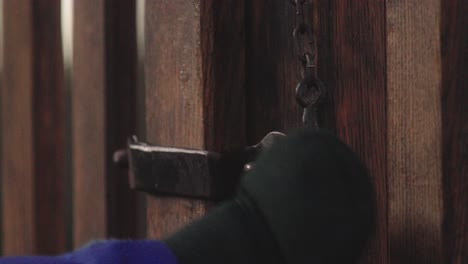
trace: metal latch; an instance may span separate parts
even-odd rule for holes
[[[114,152],[114,162],[127,165],[129,170],[129,182],[132,189],[152,194],[190,197],[199,199],[220,200],[230,197],[235,191],[241,175],[245,171],[250,169],[257,156],[285,134],[278,132],[272,132],[267,135],[256,145],[247,147],[237,151],[222,153],[208,151],[169,147],[153,146],[139,141],[135,136],[129,139],[127,150]]]

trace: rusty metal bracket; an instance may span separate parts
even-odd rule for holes
[[[134,136],[128,140],[128,150],[114,152],[114,161],[121,164],[128,162],[130,188],[135,190],[157,195],[165,195],[195,198],[199,199],[220,200],[230,197],[235,191],[243,171],[248,170],[252,167],[253,162],[260,152],[271,146],[276,140],[285,135],[278,132],[272,132],[263,138],[259,144],[236,151],[225,153],[180,148],[153,146],[141,142]]]

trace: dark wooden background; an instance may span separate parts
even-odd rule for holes
[[[134,133],[153,144],[223,151],[255,143],[271,130],[287,131],[300,125],[300,111],[294,99],[294,89],[299,77],[299,67],[293,51],[294,8],[288,0],[232,0],[222,1],[154,0],[138,1],[144,8],[144,17],[136,17],[137,0],[74,0],[73,61],[71,70],[64,68],[60,27],[61,1],[3,0],[0,141],[2,254],[53,254],[72,249],[92,239],[113,237],[124,238],[161,238],[206,213],[215,203],[198,200],[166,197],[143,197],[128,190],[125,173],[112,164],[112,151],[124,146],[126,137]],[[377,226],[361,263],[468,263],[468,35],[468,0],[377,0],[348,1],[330,0],[307,0],[307,15],[317,38],[317,72],[329,90],[329,98],[322,114],[323,126],[333,131],[359,154],[370,170],[377,200]],[[137,18],[144,27],[143,46],[144,61],[137,62]]]

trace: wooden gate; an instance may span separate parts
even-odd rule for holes
[[[78,246],[91,239],[111,237],[138,237],[161,238],[206,213],[215,203],[187,198],[138,196],[128,190],[124,172],[112,165],[112,153],[125,144],[126,137],[134,133],[152,144],[223,151],[255,143],[272,130],[286,131],[300,125],[300,109],[295,102],[294,89],[299,77],[297,60],[293,52],[294,9],[288,0],[137,0],[75,0],[73,6],[73,59],[70,71],[63,63],[60,23],[61,5],[68,1],[3,0],[3,53],[1,77],[1,123],[2,246],[4,254],[54,254]],[[356,151],[369,168],[377,198],[377,226],[361,263],[468,263],[468,76],[468,1],[464,0],[369,0],[351,1],[329,0],[306,0],[308,15],[317,39],[317,73],[328,88],[329,97],[323,113],[324,127],[333,131]]]

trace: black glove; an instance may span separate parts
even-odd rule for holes
[[[172,250],[181,264],[192,263],[285,263],[289,264],[308,263],[353,263],[358,259],[369,235],[373,221],[373,199],[371,187],[366,170],[355,154],[344,144],[331,134],[309,130],[299,130],[276,143],[272,148],[261,155],[255,163],[252,170],[243,177],[236,197],[219,206],[204,217],[164,241]]]

